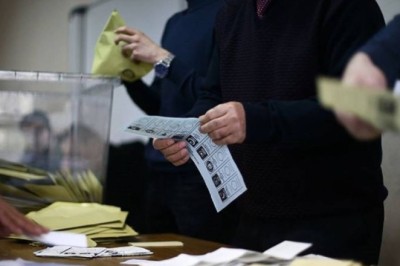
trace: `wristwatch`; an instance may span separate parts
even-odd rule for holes
[[[154,64],[155,75],[159,78],[165,78],[168,73],[169,68],[171,63],[174,58],[174,55],[170,53],[165,57]]]

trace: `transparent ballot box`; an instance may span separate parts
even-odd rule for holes
[[[102,185],[104,181],[106,172],[113,88],[116,84],[116,79],[79,74],[39,72],[5,71],[0,71],[0,195],[19,209],[24,212],[41,208],[55,201],[86,202],[102,202]]]

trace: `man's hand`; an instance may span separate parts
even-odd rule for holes
[[[142,32],[138,30],[133,28],[129,28],[124,26],[119,28],[115,31],[116,35],[115,42],[118,45],[121,41],[125,43],[122,47],[122,51],[123,55],[129,58],[133,61],[140,61],[148,63],[153,64],[166,57],[169,53],[169,52],[158,45],[154,42]]]
[[[230,102],[221,104],[207,111],[205,115],[199,117],[201,126],[200,129],[202,133],[207,133],[214,142],[219,145],[241,143],[245,140],[246,136],[246,124],[245,111],[242,104],[238,102]]]
[[[155,149],[160,151],[168,161],[172,163],[173,165],[178,166],[185,164],[189,159],[190,158],[189,153],[186,146],[186,142],[184,141],[180,141],[176,142],[175,140],[171,139],[154,139],[153,142],[153,146]]]
[[[30,220],[21,213],[15,208],[2,199],[0,197],[0,237],[4,237],[10,234],[15,234],[19,235],[21,234],[31,236],[36,236],[48,232],[48,229],[41,226]]]
[[[367,54],[359,52],[353,56],[347,66],[342,79],[343,83],[350,85],[356,85],[370,87],[379,90],[384,90],[387,86],[387,81],[382,71],[375,66]],[[346,129],[351,135],[360,140],[371,140],[377,138],[381,135],[381,131],[359,118],[351,114],[335,111],[335,114],[338,120]]]

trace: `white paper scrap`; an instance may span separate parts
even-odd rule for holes
[[[88,242],[86,236],[87,235],[65,232],[51,231],[49,232],[36,237],[29,237],[32,239],[43,243],[48,245],[57,246],[65,246],[84,247],[88,247]]]
[[[309,248],[312,244],[308,243],[289,241],[284,241],[263,252],[265,254],[272,257],[286,260],[290,260],[294,258],[300,253],[305,250]]]
[[[120,263],[123,264],[131,265],[148,266],[178,266],[176,265],[183,266],[194,266],[198,264],[199,260],[194,256],[186,254],[181,254],[177,256],[166,260],[158,261],[144,260],[134,259],[122,262]]]

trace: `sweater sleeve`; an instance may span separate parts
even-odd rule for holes
[[[210,109],[222,102],[221,95],[220,87],[219,70],[219,57],[218,50],[216,46],[214,46],[212,53],[211,61],[203,84],[203,88],[200,92],[199,96],[196,101],[192,108],[189,112],[184,115],[187,117],[198,117],[206,113]]]
[[[132,101],[136,103],[146,114],[151,115],[158,115],[160,107],[160,96],[156,89],[160,86],[160,80],[156,78],[150,86],[146,85],[142,80],[140,80],[133,82],[124,82],[124,84],[128,94]]]
[[[315,97],[296,101],[287,101],[271,100],[259,103],[243,103],[246,114],[246,127],[247,131],[246,142],[268,142],[277,141],[300,145],[313,146],[323,146],[351,140],[353,139],[336,120],[333,113],[322,108]],[[375,33],[384,25],[383,17],[378,6],[374,0],[356,0],[352,1],[342,0],[328,1],[331,6],[327,7],[326,13],[322,20],[318,42],[320,46],[319,60],[320,70],[319,74],[340,77],[349,58],[357,50]]]
[[[390,86],[393,86],[396,80],[396,79],[400,77],[400,15],[397,15],[388,25],[385,29],[382,30],[371,39],[366,45],[361,48],[361,51],[367,53],[371,58],[375,65],[377,65],[384,73],[387,79]]]
[[[201,90],[204,86],[206,77],[200,75],[194,68],[189,66],[182,61],[179,57],[175,57],[172,63],[167,77],[166,78],[173,82],[176,86],[180,93],[186,98],[192,101],[194,101],[200,96]]]
[[[184,60],[181,55],[175,53],[175,57],[172,62],[169,69],[168,74],[165,78],[166,79],[174,84],[175,84],[175,89],[189,101],[194,102],[200,95],[206,81],[206,76],[203,72],[203,74],[196,70],[194,66],[187,63],[188,60]],[[169,19],[165,27],[164,32],[161,42],[163,45],[168,37],[170,40],[172,36],[168,36],[170,29],[176,27],[176,24],[179,19],[179,14],[178,14]],[[212,37],[211,40],[207,40],[208,44],[203,48],[207,51],[203,51],[201,54],[206,54],[207,60],[202,59],[206,65],[206,63],[210,64],[211,59],[215,43]],[[205,66],[207,70],[209,66]],[[212,28],[209,29],[212,31]]]

